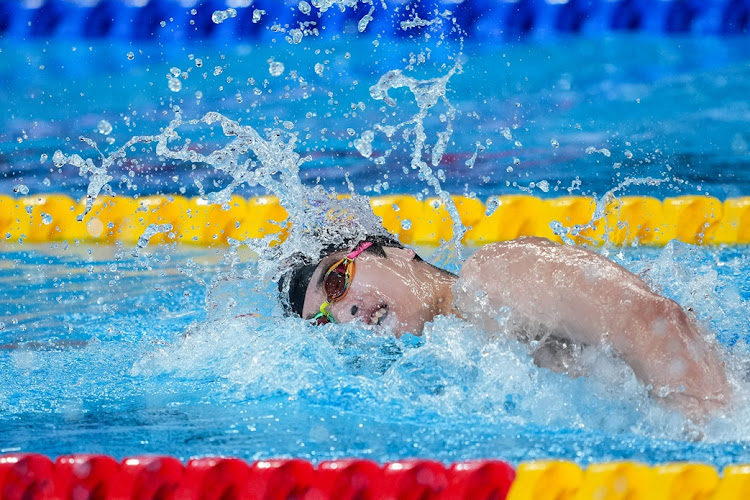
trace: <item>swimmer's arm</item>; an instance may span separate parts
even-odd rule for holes
[[[577,343],[593,345],[609,344],[620,357],[631,366],[637,377],[657,395],[691,415],[698,416],[722,406],[730,394],[724,369],[715,352],[677,303],[653,293],[642,280],[617,264],[595,253],[576,247],[559,245],[541,238],[523,238],[514,241],[485,246],[466,262],[455,290],[455,305],[468,319],[480,322],[487,328],[497,328],[497,310],[507,306],[513,313],[551,330]]]

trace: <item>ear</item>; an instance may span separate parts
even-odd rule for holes
[[[389,247],[385,246],[387,247],[383,247],[387,257],[401,258],[405,260],[412,260],[416,254],[416,252],[409,248],[403,248]]]

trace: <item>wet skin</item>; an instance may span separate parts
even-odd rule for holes
[[[329,307],[337,323],[357,320],[389,330],[398,336],[407,332],[420,334],[425,324],[439,314],[455,314],[491,333],[515,334],[497,321],[501,308],[510,311],[517,331],[539,330],[578,345],[600,346],[606,344],[630,366],[638,378],[662,401],[681,410],[692,418],[698,419],[727,404],[731,392],[724,369],[715,349],[678,304],[651,291],[642,280],[614,262],[585,249],[557,244],[543,238],[521,238],[516,240],[483,246],[465,262],[458,277],[415,260],[413,250],[385,247],[387,259],[365,252],[356,258],[356,272],[347,295]],[[312,317],[326,298],[318,281],[330,266],[345,254],[330,255],[318,265],[306,292],[303,317]],[[538,360],[542,365],[574,374],[580,372],[580,367],[568,367],[554,359]]]

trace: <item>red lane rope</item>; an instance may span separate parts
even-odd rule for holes
[[[142,456],[127,458],[120,462],[106,455],[68,455],[59,457],[54,462],[44,455],[20,453],[0,456],[0,499],[5,500],[152,500],[324,500],[328,499],[345,500],[391,499],[416,500],[504,500],[515,477],[515,470],[503,461],[475,461],[455,463],[448,467],[439,462],[428,460],[407,460],[388,463],[382,466],[370,460],[348,459],[321,462],[317,467],[301,459],[279,459],[250,463],[234,458],[194,458],[185,465],[175,458],[166,456]]]

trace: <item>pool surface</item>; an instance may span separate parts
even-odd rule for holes
[[[216,250],[170,249],[143,261],[103,248],[41,246],[3,252],[2,297],[5,313],[0,362],[5,373],[0,410],[0,451],[37,451],[52,456],[74,452],[99,452],[121,457],[142,453],[168,453],[182,458],[219,454],[251,459],[296,456],[314,461],[353,456],[385,461],[406,457],[428,457],[448,462],[472,458],[501,458],[515,463],[540,458],[566,458],[583,464],[612,459],[631,459],[652,463],[689,459],[719,465],[748,461],[745,412],[739,411],[708,426],[704,441],[692,441],[682,418],[653,404],[631,373],[614,363],[603,368],[599,378],[571,379],[534,366],[522,345],[511,341],[485,341],[484,336],[456,319],[438,319],[422,339],[407,336],[399,340],[375,336],[357,326],[314,328],[294,319],[280,319],[271,288],[250,280],[222,279],[207,287],[212,277],[233,275]],[[628,250],[616,259],[644,274],[668,295],[699,311],[729,350],[733,364],[744,365],[748,359],[746,305],[750,291],[746,270],[749,256],[745,247],[720,250],[675,244],[661,250]],[[257,310],[262,317],[239,316]]]

